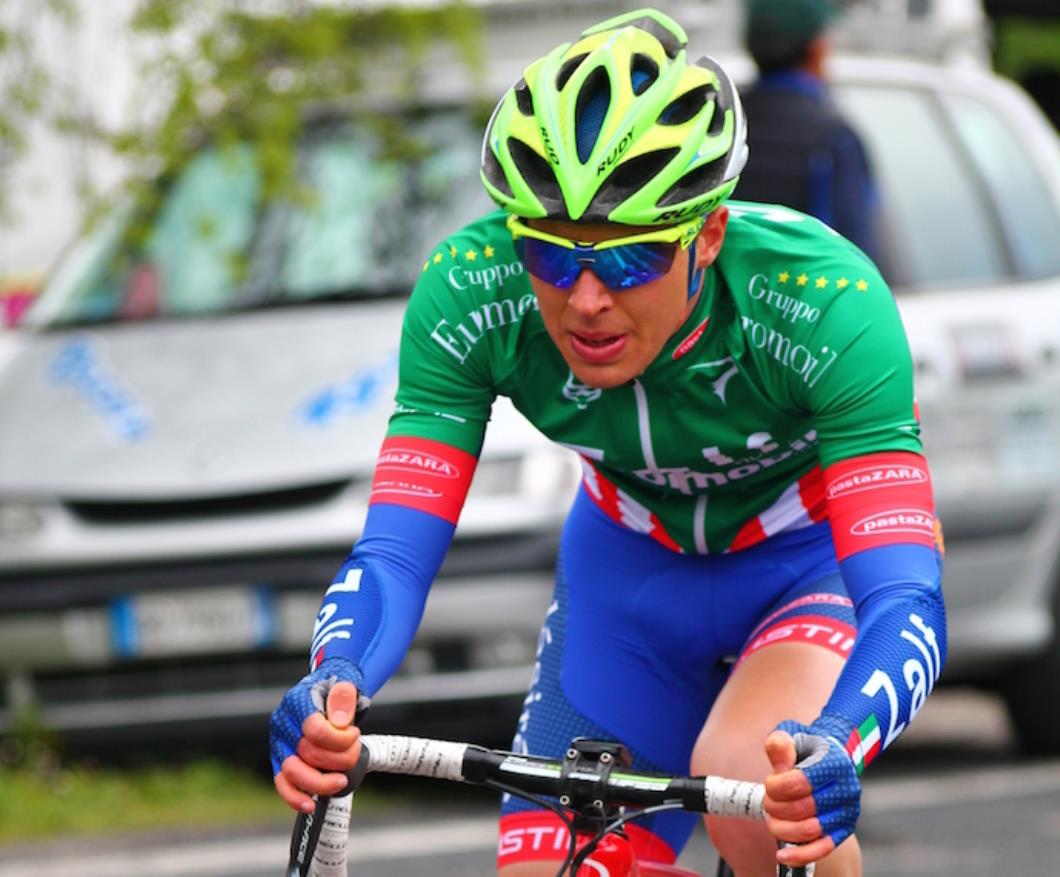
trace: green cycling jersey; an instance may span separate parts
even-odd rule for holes
[[[823,518],[822,468],[847,458],[879,451],[922,451],[914,410],[911,359],[895,301],[877,269],[858,249],[813,218],[783,207],[732,201],[724,245],[687,320],[641,376],[612,390],[580,384],[547,334],[530,284],[500,210],[464,227],[429,254],[405,315],[401,348],[399,386],[387,436],[417,436],[479,453],[493,398],[503,394],[547,437],[581,455],[586,488],[614,519],[679,551],[706,554],[740,549],[764,537]]]

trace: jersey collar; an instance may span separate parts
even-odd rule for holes
[[[666,344],[660,353],[640,377],[645,380],[666,379],[683,370],[688,363],[697,360],[696,353],[715,336],[714,316],[720,277],[715,265],[706,270],[703,286],[698,299],[690,314]]]

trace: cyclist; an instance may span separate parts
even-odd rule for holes
[[[365,531],[326,593],[315,628],[309,675],[291,689],[272,717],[272,754],[277,791],[293,808],[311,809],[310,793],[334,794],[359,751],[352,710],[377,692],[405,655],[460,512],[495,395],[507,395],[540,430],[580,454],[585,474],[560,544],[555,592],[514,746],[558,757],[574,736],[619,739],[632,750],[636,766],[668,772],[710,772],[767,782],[768,828],[728,819],[708,822],[713,842],[739,876],[772,874],[777,860],[796,865],[820,859],[818,877],[860,874],[860,854],[852,835],[859,812],[860,772],[906,727],[936,683],[946,652],[938,534],[914,409],[910,356],[894,301],[877,271],[859,250],[816,220],[782,207],[726,202],[746,158],[743,111],[729,75],[710,57],[689,61],[684,31],[667,16],[647,8],[605,21],[533,64],[499,102],[484,136],[481,177],[500,208],[457,232],[429,254],[404,319],[396,408],[379,457]],[[567,840],[555,816],[512,798],[503,802],[498,865],[504,877],[555,873]],[[638,857],[672,863],[689,836],[694,816],[666,812],[629,831]],[[481,285],[449,283],[453,265],[481,270]],[[777,850],[777,838],[801,845]]]

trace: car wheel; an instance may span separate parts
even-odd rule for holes
[[[1056,631],[1049,647],[1032,659],[1011,665],[999,685],[999,690],[1005,701],[1021,752],[1032,755],[1060,755],[1060,737],[1056,730],[1060,717],[1060,621]]]

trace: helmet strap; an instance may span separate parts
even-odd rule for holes
[[[696,244],[694,240],[689,249],[688,288],[688,299],[690,299],[701,289],[705,268],[695,269]]]

